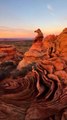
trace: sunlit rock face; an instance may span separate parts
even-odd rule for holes
[[[30,51],[28,51],[24,54],[24,58],[23,59],[19,64],[17,68],[18,69],[20,70],[25,66],[33,62],[40,62],[38,61],[50,58],[51,47],[53,50],[51,51],[55,52],[55,44],[56,36],[54,35],[51,35],[47,36],[47,37],[42,40],[44,41],[38,41],[34,43],[33,44],[29,50]]]
[[[12,79],[14,78],[11,76],[8,77],[8,78],[1,80],[0,85],[0,120],[11,120],[9,119],[16,120],[66,120],[67,118],[67,55],[66,57],[67,51],[66,53],[67,47],[66,49],[67,43],[67,29],[64,29],[62,33],[58,36],[50,35],[45,38],[41,41],[38,41],[32,44],[31,48],[25,53],[23,58],[19,63],[17,67],[17,69],[21,75],[23,74],[24,76],[20,76],[20,74],[18,74],[17,78]],[[17,75],[17,70],[16,73]]]
[[[24,58],[23,59],[19,64],[17,68],[18,69],[20,70],[21,69],[25,66],[29,64],[30,63],[35,62],[33,61],[38,62],[41,60],[47,59],[55,55],[58,55],[62,57],[66,60],[67,58],[67,28],[65,28],[59,36],[51,35],[50,35],[43,39],[44,40],[40,42],[38,41],[33,44],[29,50],[30,51],[28,51],[24,54]]]
[[[57,44],[56,42],[57,46],[57,52],[59,55],[61,57],[67,61],[67,28],[65,28],[57,38]]]

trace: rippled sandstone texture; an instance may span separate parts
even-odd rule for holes
[[[8,119],[15,120],[67,120],[67,28],[65,28],[59,36],[50,35],[46,37],[43,41],[40,42],[38,41],[34,43],[33,44],[29,50],[25,53],[23,58],[19,63],[16,70],[15,74],[17,74],[17,77],[13,79],[13,73],[10,73],[15,69],[13,68],[9,73],[11,74],[7,77],[6,75],[5,78],[2,80],[1,78],[0,87],[0,120],[10,120]],[[9,59],[14,61],[9,61],[9,67],[13,62],[13,66],[15,65],[16,59],[11,59],[11,58]],[[2,64],[2,60],[1,63],[1,69],[3,66]],[[3,58],[4,62],[3,63],[5,63],[5,61]],[[19,74],[17,73],[18,71],[19,73]],[[1,76],[2,78],[2,73]]]
[[[16,67],[21,59],[23,58],[23,54],[17,50],[14,46],[6,45],[0,45],[0,80],[5,78],[5,77],[9,76],[11,71],[15,69],[16,69]]]

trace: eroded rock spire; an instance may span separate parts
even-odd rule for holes
[[[34,40],[34,42],[41,41],[42,41],[44,37],[42,32],[38,27],[38,29],[34,31],[35,33],[36,31],[37,35]]]

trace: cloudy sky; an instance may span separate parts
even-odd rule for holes
[[[0,38],[3,37],[32,37],[34,36],[34,32],[33,31],[38,28],[41,28],[42,32],[43,30],[44,35],[51,34],[57,34],[62,31],[63,28],[67,27],[67,0],[0,0]]]

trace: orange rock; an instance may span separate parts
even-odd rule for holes
[[[18,52],[16,48],[14,46],[6,45],[0,45],[0,62],[3,62],[9,60],[21,60],[19,59],[23,57],[23,55],[19,52]]]
[[[62,57],[62,59],[67,60],[67,27],[66,30],[65,28],[61,34],[57,36],[53,35],[50,35],[43,39],[43,41],[38,41],[34,43],[33,44],[29,50],[30,51],[28,51],[24,54],[24,58],[23,59],[19,64],[17,68],[18,69],[20,70],[21,69],[28,64],[34,62],[40,62],[42,60],[43,61],[47,59],[47,60],[57,56]],[[60,70],[64,68],[64,66],[60,59],[59,59],[55,61],[53,61],[56,67],[56,70]]]

